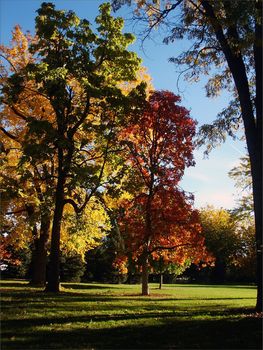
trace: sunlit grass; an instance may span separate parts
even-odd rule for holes
[[[151,296],[141,297],[139,285],[79,284],[62,283],[62,292],[58,295],[44,293],[39,289],[31,288],[27,286],[26,282],[16,281],[2,281],[2,349],[9,349],[162,349],[261,349],[261,319],[253,316],[252,312],[255,305],[256,289],[252,286],[227,286],[187,285],[183,284],[167,285],[161,290],[157,289],[157,284],[151,284]]]

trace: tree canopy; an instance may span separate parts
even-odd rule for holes
[[[133,182],[136,181],[136,188],[133,188],[134,197],[130,200],[126,200],[122,205],[124,213],[119,215],[119,226],[125,242],[127,252],[133,253],[142,269],[142,294],[149,295],[148,284],[148,261],[150,257],[157,258],[161,256],[168,261],[184,264],[188,257],[192,261],[206,260],[203,236],[202,238],[197,212],[192,207],[192,196],[179,189],[179,182],[182,178],[185,168],[194,164],[193,157],[193,137],[195,133],[195,121],[191,119],[187,110],[179,105],[180,98],[169,91],[155,91],[150,94],[149,101],[139,122],[132,124],[122,130],[121,135],[123,142],[127,147],[127,161],[133,169]]]

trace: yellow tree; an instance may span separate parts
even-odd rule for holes
[[[0,112],[1,118],[0,122],[1,144],[1,162],[0,175],[2,199],[5,205],[1,213],[8,225],[9,229],[3,228],[3,233],[12,245],[20,247],[21,242],[29,242],[33,240],[33,267],[32,284],[41,285],[45,284],[47,247],[52,213],[52,192],[54,185],[53,175],[54,163],[52,159],[40,165],[32,164],[23,159],[23,149],[29,128],[29,122],[34,120],[45,121],[54,119],[52,107],[44,97],[35,91],[35,85],[31,82],[27,82],[24,91],[17,95],[15,102],[10,104],[3,88],[1,98],[3,106]],[[29,64],[35,61],[29,51],[29,45],[37,39],[23,34],[20,27],[15,26],[10,47],[0,46],[0,54],[2,58],[1,71],[1,83],[2,87],[6,85],[10,75],[19,73]]]
[[[52,221],[51,260],[52,272],[49,277],[47,291],[59,291],[59,258],[61,227],[64,206],[69,203],[77,214],[81,213],[104,180],[104,171],[106,163],[113,157],[116,150],[115,137],[116,131],[122,124],[131,107],[137,105],[139,96],[144,96],[142,87],[134,89],[125,96],[117,86],[120,81],[134,79],[136,70],[139,66],[140,61],[135,54],[126,50],[127,45],[133,40],[132,35],[121,33],[123,20],[110,17],[110,6],[103,5],[97,18],[98,32],[93,33],[88,22],[79,20],[73,12],[57,11],[52,4],[44,3],[38,11],[36,22],[38,40],[31,45],[31,50],[39,59],[35,62],[31,62],[18,72],[14,72],[5,81],[2,91],[4,102],[28,124],[22,149],[21,165],[28,163],[37,170],[47,163],[53,171],[52,178],[55,189],[52,199],[54,210]],[[40,98],[44,101],[38,104],[39,108],[38,118],[27,117],[26,111],[31,111],[28,99],[25,108],[21,110],[25,96],[28,92]],[[40,118],[41,113],[45,113],[46,100],[51,109],[50,119]]]

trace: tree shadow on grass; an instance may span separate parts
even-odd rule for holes
[[[101,290],[108,289],[118,289],[118,287],[113,285],[105,285],[105,286],[101,284],[86,284],[82,283],[78,284],[74,283],[75,284],[71,283],[62,282],[61,285],[63,287],[69,289],[87,290],[96,289],[103,289]]]
[[[40,330],[33,332],[15,332],[7,334],[3,333],[2,344],[4,350],[19,349],[261,349],[261,327],[260,320],[250,318],[219,320],[191,320],[185,319],[181,320],[164,317],[159,325],[147,325],[147,321],[143,324],[132,326],[125,326],[106,328],[92,328],[88,323],[84,327],[64,330],[57,328],[48,331]],[[68,322],[75,322],[69,318]]]
[[[175,319],[185,321],[186,319],[197,317],[207,317],[214,318],[221,316],[232,318],[232,319],[239,315],[239,318],[251,317],[253,313],[253,309],[247,308],[248,309],[238,308],[226,310],[212,310],[208,312],[208,310],[201,311],[199,310],[194,310],[190,312],[184,310],[184,309],[177,308],[167,312],[158,313],[156,310],[151,312],[143,310],[140,312],[120,313],[110,314],[105,313],[89,315],[63,315],[61,316],[57,315],[46,317],[28,317],[24,319],[9,319],[3,322],[2,327],[3,334],[12,334],[14,329],[18,329],[18,333],[31,327],[38,327],[55,325],[59,327],[67,324],[83,323],[84,324],[95,323],[99,326],[100,322],[117,321],[141,320],[156,319],[166,322],[170,319]]]
[[[166,287],[169,288],[209,288],[216,289],[214,288],[223,289],[227,288],[234,289],[256,289],[256,285],[243,285],[225,284],[214,284],[216,285],[210,284],[177,284],[179,285],[175,284],[172,286],[170,285]]]
[[[118,289],[117,284],[116,286],[112,285],[93,284],[89,284],[81,283],[80,284],[76,283],[72,283],[62,282],[61,285],[62,288],[72,289],[85,290],[97,289],[101,290],[108,289]],[[27,281],[16,281],[2,280],[0,283],[1,290],[6,290],[14,288],[27,288],[31,290],[34,289],[40,290],[44,290],[44,287],[39,287],[32,285]]]
[[[34,349],[142,349],[261,349],[261,320],[247,316],[254,310],[246,308],[229,308],[225,305],[197,305],[196,309],[173,303],[171,301],[194,300],[198,299],[152,298],[136,295],[102,294],[89,292],[79,293],[72,291],[63,292],[59,294],[47,293],[28,289],[12,294],[3,292],[2,297],[7,303],[3,305],[10,318],[2,323],[2,346],[3,350]],[[17,315],[13,312],[25,312],[25,316]],[[92,313],[94,309],[93,301],[96,302],[96,314]],[[210,298],[207,300],[216,300],[219,298]],[[33,314],[27,313],[27,307]],[[39,309],[39,318],[35,316]],[[125,311],[121,306],[125,304]],[[167,302],[165,306],[161,301]],[[157,300],[161,303],[156,305]],[[52,316],[48,311],[52,311]],[[219,320],[221,316],[225,318]]]
[[[30,289],[37,288],[32,286],[28,283],[26,282],[9,282],[4,280],[0,282],[0,286],[2,290],[6,289],[17,288],[30,288]]]
[[[69,292],[63,292],[59,294],[30,290],[13,294],[3,293],[2,298],[8,301],[5,306],[8,312],[25,312],[25,316],[21,317],[13,313],[8,320],[2,322],[2,350],[35,349],[151,349],[261,349],[261,320],[247,316],[254,310],[246,308],[228,308],[224,305],[215,305],[214,310],[212,305],[197,305],[197,309],[173,304],[168,302],[176,299],[154,299],[137,296],[132,298],[115,295]],[[158,301],[168,301],[167,305],[154,303]],[[95,310],[92,301],[97,302]],[[39,317],[34,316],[39,309]],[[126,312],[120,308],[125,305]],[[90,302],[92,303],[87,305],[81,303]],[[47,313],[52,310],[53,316]],[[29,315],[31,307],[33,315]],[[92,314],[94,309],[98,314]]]

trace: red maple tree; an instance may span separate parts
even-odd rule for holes
[[[185,168],[194,164],[193,155],[193,138],[195,134],[196,122],[190,118],[188,110],[178,104],[181,99],[170,91],[156,91],[151,94],[149,101],[142,117],[138,122],[131,125],[123,131],[121,136],[128,147],[127,159],[134,172],[133,182],[137,184],[137,192],[133,199],[123,203],[124,213],[119,219],[119,225],[126,245],[127,251],[132,252],[142,270],[142,295],[149,295],[148,281],[149,257],[158,254],[174,262],[181,263],[190,258],[194,262],[207,259],[207,257],[197,211],[192,208],[193,196],[181,190],[178,184],[184,173]]]

